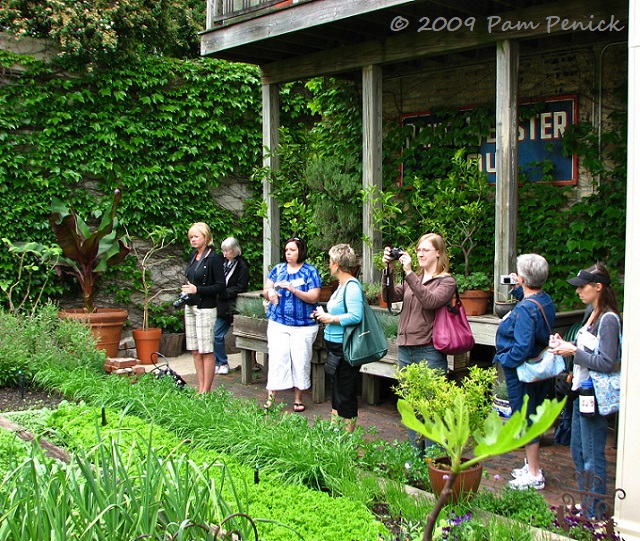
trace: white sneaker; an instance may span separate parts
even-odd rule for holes
[[[220,372],[221,365],[220,367],[220,365],[216,365],[215,368],[215,375],[218,375]]]
[[[542,473],[541,473],[536,477],[533,476],[528,472],[512,480],[508,483],[508,487],[512,489],[523,490],[531,487],[537,490],[541,490],[545,488],[545,479]]]
[[[520,468],[514,468],[511,472],[511,474],[513,478],[517,478],[525,474],[529,474],[529,468],[527,462],[525,458],[524,465],[524,466]]]
[[[511,474],[513,478],[517,478],[525,474],[529,474],[529,468],[525,458],[525,463],[523,467],[521,468],[516,468],[512,470]],[[541,467],[539,471],[541,473],[540,474],[544,475],[543,470]]]
[[[216,373],[222,375],[228,375],[229,373],[229,365],[227,364],[222,364],[224,365],[217,366],[216,369]]]

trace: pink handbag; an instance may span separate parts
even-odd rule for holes
[[[447,355],[456,355],[468,352],[474,347],[475,341],[467,319],[465,310],[461,302],[457,288],[456,288],[454,300],[454,304],[448,303],[436,310],[433,331],[433,344],[436,349]]]

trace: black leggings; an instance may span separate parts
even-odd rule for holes
[[[339,416],[346,419],[352,419],[357,418],[358,413],[357,385],[360,374],[359,367],[352,367],[344,358],[343,353],[342,344],[333,342],[326,341],[327,355],[339,359],[335,374],[331,376],[332,388],[332,408],[337,411]]]

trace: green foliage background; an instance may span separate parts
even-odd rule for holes
[[[274,195],[280,203],[283,240],[294,234],[310,240],[312,262],[323,262],[327,227],[336,223],[317,206],[335,203],[329,194],[314,189],[309,173],[314,164],[330,159],[347,179],[361,178],[361,97],[358,85],[324,77],[282,86],[281,147],[269,150],[280,155],[281,171],[268,172],[261,169],[261,97],[259,75],[255,67],[209,59],[179,60],[122,45],[116,62],[76,58],[74,77],[61,70],[61,60],[47,66],[31,59],[0,51],[0,67],[6,75],[0,87],[0,192],[6,213],[0,224],[0,238],[53,243],[48,218],[52,195],[70,202],[83,215],[96,214],[99,196],[119,187],[125,193],[119,218],[134,237],[157,225],[172,226],[185,246],[187,227],[196,220],[210,223],[216,240],[232,234],[238,238],[253,271],[251,287],[261,285],[262,235],[262,177],[272,173]],[[562,308],[581,307],[565,277],[599,260],[608,264],[614,275],[623,281],[626,180],[626,95],[619,93],[620,109],[608,119],[600,138],[589,124],[573,126],[565,136],[566,152],[579,154],[585,172],[597,180],[593,194],[574,204],[573,188],[528,182],[523,176],[519,198],[518,253],[539,252],[548,259],[552,272],[546,288]],[[461,147],[473,152],[479,135],[487,133],[494,114],[489,106],[470,114],[442,112],[441,128],[432,134],[424,130],[403,149],[409,131],[391,118],[385,127],[383,166],[384,211],[375,218],[384,243],[408,248],[432,226],[420,218],[420,202],[436,198],[438,181],[449,175],[453,153]],[[250,179],[252,193],[240,218],[216,204],[210,193],[226,177]],[[470,270],[492,273],[494,242],[494,212],[488,211],[476,234],[477,246],[470,256]],[[16,279],[16,261],[4,251],[0,255],[0,281]],[[356,217],[362,203],[352,192],[345,202],[347,216]],[[416,174],[398,185],[399,165],[404,160]],[[460,272],[461,254],[452,247],[453,272]],[[50,296],[63,292],[59,282],[46,286]],[[425,147],[429,147],[429,160],[418,159]],[[26,73],[14,71],[17,63],[27,68]],[[6,24],[6,11],[0,11],[0,23]]]

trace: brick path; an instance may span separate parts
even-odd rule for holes
[[[569,492],[575,496],[576,482],[573,477],[574,469],[569,447],[554,445],[552,430],[541,439],[541,462],[546,478],[546,488],[542,492],[550,505],[558,505],[562,503],[563,495]],[[395,396],[388,390],[383,396],[383,400],[379,405],[371,406],[360,402],[358,425],[368,428],[375,427],[378,437],[390,442],[395,440],[404,441],[407,437],[396,408]],[[254,372],[254,384],[247,386],[241,384],[240,359],[239,354],[229,356],[231,369],[230,374],[215,376],[214,388],[222,385],[235,396],[256,400],[260,405],[266,400],[266,376],[264,371]],[[514,467],[521,467],[524,459],[524,450],[520,449],[491,459],[484,464],[487,475],[483,478],[482,486],[491,489],[500,489],[511,479],[510,472]],[[615,464],[616,456],[614,432],[610,430],[606,453],[608,465],[608,507],[613,510],[613,489],[615,481]],[[191,385],[195,386],[196,379],[191,356],[187,354],[169,359],[170,366],[175,370]],[[306,411],[301,413],[311,421],[316,418],[326,419],[330,418],[330,401],[320,404],[312,403],[310,390],[303,393]],[[286,402],[288,410],[292,411],[293,399],[293,391],[284,391],[278,394],[278,401]],[[495,480],[494,475],[499,475],[501,479]]]

